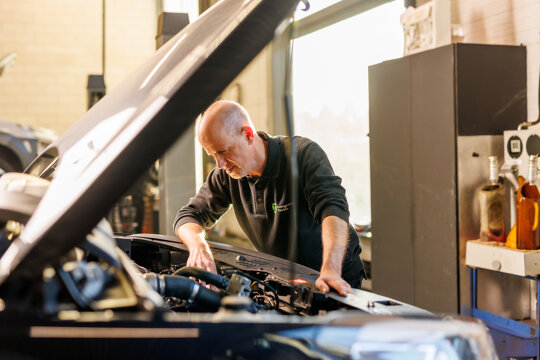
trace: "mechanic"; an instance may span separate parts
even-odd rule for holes
[[[256,132],[247,111],[237,103],[229,101],[217,101],[204,112],[197,128],[199,142],[208,154],[214,157],[217,165],[208,176],[207,180],[196,195],[178,213],[174,222],[175,233],[190,251],[187,266],[196,266],[212,272],[217,272],[210,248],[206,241],[204,228],[213,226],[232,204],[239,224],[257,250],[287,259],[289,217],[291,206],[288,182],[290,178],[289,161],[285,149],[289,137],[271,136],[261,131]],[[348,205],[340,178],[335,175],[325,153],[315,142],[303,137],[295,137],[298,156],[298,225],[297,262],[321,272],[315,283],[320,292],[328,293],[332,287],[343,296],[352,291],[351,287],[360,288],[364,273],[363,264],[359,257],[360,249],[358,236],[348,221],[349,215]]]

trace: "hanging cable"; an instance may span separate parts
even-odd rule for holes
[[[284,104],[287,130],[287,134],[290,140],[286,143],[286,149],[289,158],[290,178],[289,186],[290,200],[293,205],[289,214],[289,236],[288,259],[291,261],[290,266],[291,277],[296,278],[296,271],[295,264],[297,257],[297,224],[298,184],[298,176],[297,155],[296,140],[294,136],[293,109],[292,108],[293,104],[291,88],[292,86],[291,76],[292,68],[292,61],[294,40],[292,35],[292,31],[294,26],[294,15],[290,29],[290,41],[287,54],[286,53],[285,75]]]

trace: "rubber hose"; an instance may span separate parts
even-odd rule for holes
[[[161,295],[177,297],[185,300],[189,300],[211,310],[216,311],[220,308],[221,297],[215,292],[206,288],[194,281],[182,276],[170,275],[160,275],[160,279],[165,280],[165,287]]]
[[[203,281],[208,284],[210,284],[222,289],[226,289],[229,284],[229,280],[225,277],[202,269],[197,267],[182,267],[174,272],[173,275],[179,275],[187,277],[193,277],[199,280]]]

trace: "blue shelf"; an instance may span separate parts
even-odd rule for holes
[[[490,329],[498,354],[501,359],[512,357],[516,358],[521,357],[534,357],[540,360],[540,322],[539,318],[540,312],[539,301],[537,301],[537,317],[535,321],[535,326],[529,325],[523,322],[511,319],[482,310],[478,309],[477,304],[478,274],[476,268],[469,268],[470,281],[471,287],[471,315],[483,321]],[[520,277],[537,281],[537,299],[540,299],[540,280],[538,277],[524,276],[519,276]],[[513,274],[508,274],[514,276],[518,276]]]

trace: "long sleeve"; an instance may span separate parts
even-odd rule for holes
[[[196,223],[206,228],[212,227],[229,208],[231,203],[228,186],[229,184],[228,175],[218,169],[213,169],[209,175],[206,181],[195,196],[183,207],[179,210],[173,224],[175,234],[180,226],[186,223]]]
[[[341,178],[335,174],[324,150],[317,144],[304,138],[298,138],[298,153],[299,175],[300,188],[303,192],[309,208],[317,222],[321,223],[324,218],[331,215],[336,216],[349,223],[349,212],[347,200],[345,194],[345,190],[341,184]]]

